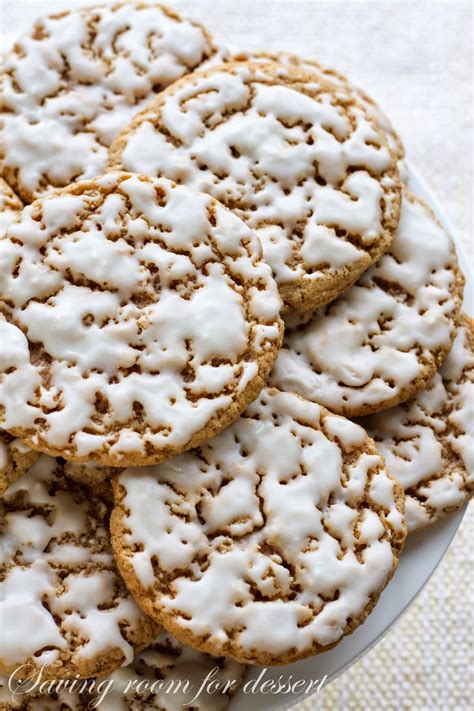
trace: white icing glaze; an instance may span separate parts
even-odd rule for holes
[[[185,453],[156,467],[126,470],[118,476],[118,486],[124,487],[123,520],[125,532],[114,544],[129,559],[141,588],[164,618],[170,617],[198,646],[203,635],[215,649],[251,661],[267,651],[274,659],[286,654],[303,655],[318,645],[333,644],[345,633],[348,617],[355,621],[387,581],[394,565],[396,542],[403,538],[404,520],[394,500],[393,481],[386,475],[381,457],[365,452],[367,441],[362,428],[292,394],[266,389],[237,422],[194,452]],[[152,558],[169,584],[161,590],[152,565]]]
[[[52,196],[24,209],[21,221],[11,226],[0,246],[0,287],[16,325],[0,320],[2,385],[0,403],[5,409],[3,428],[36,433],[35,446],[60,451],[65,457],[120,461],[135,460],[137,454],[156,462],[164,449],[183,449],[215,414],[225,411],[258,373],[259,360],[280,342],[279,297],[270,270],[261,257],[260,243],[239,219],[206,196],[164,180],[110,173],[94,182],[86,194]],[[35,343],[51,360],[44,371],[32,362],[30,351]],[[95,406],[100,393],[102,410]],[[141,412],[141,422],[136,416],[137,405]]]
[[[376,441],[377,447],[384,457],[388,469],[401,483],[406,493],[406,510],[408,529],[413,531],[435,522],[444,515],[462,505],[472,493],[474,485],[474,355],[468,343],[468,330],[473,328],[466,320],[459,328],[453,346],[440,371],[433,378],[426,389],[404,404],[361,420],[362,424]]]
[[[4,163],[10,169],[18,169],[20,186],[28,194],[38,195],[49,185],[66,185],[77,177],[88,178],[104,172],[109,143],[155,93],[196,67],[215,51],[201,27],[154,3],[123,2],[108,6],[77,9],[37,20],[31,31],[21,38],[6,58],[4,66],[3,97],[6,111],[3,115],[2,145],[5,154]]]
[[[84,660],[91,661],[114,650],[120,650],[125,661],[131,661],[134,654],[129,635],[143,620],[143,615],[124,588],[117,573],[104,526],[105,506],[99,502],[91,509],[90,492],[71,488],[62,478],[59,463],[44,454],[28,472],[11,485],[4,495],[2,503],[1,561],[5,574],[0,586],[0,624],[2,631],[1,659],[3,668],[13,669],[28,662],[39,668],[46,663],[53,664],[63,660],[68,673]],[[101,517],[93,512],[102,510]]]
[[[359,274],[367,265],[367,253],[383,240],[390,241],[386,221],[394,218],[393,198],[399,191],[393,180],[394,162],[383,142],[383,137],[361,108],[337,97],[335,88],[329,84],[320,90],[293,69],[279,75],[273,65],[264,65],[258,72],[234,63],[225,71],[219,68],[206,75],[199,73],[164,92],[123,136],[124,144],[112,145],[111,152],[116,165],[132,171],[166,176],[212,195],[235,210],[260,237],[265,255],[279,284],[288,284],[304,278],[308,283],[341,275],[348,266]],[[342,239],[339,230],[347,232]]]
[[[425,371],[428,363],[434,369],[434,354],[449,348],[454,329],[454,318],[457,310],[456,279],[456,259],[452,242],[425,205],[406,194],[403,201],[399,231],[391,249],[350,289],[330,306],[309,316],[297,328],[294,318],[272,375],[272,384],[286,390],[293,390],[338,412],[354,415],[385,408],[388,401],[402,398]]]

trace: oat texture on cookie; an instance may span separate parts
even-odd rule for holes
[[[111,145],[109,167],[165,176],[210,194],[235,211],[261,238],[265,258],[271,266],[286,308],[299,310],[322,305],[332,300],[388,249],[395,235],[399,217],[400,189],[396,159],[386,144],[383,131],[353,95],[328,82],[316,81],[313,74],[284,65],[234,63],[185,77],[160,94]]]
[[[239,688],[247,667],[229,658],[216,658],[193,649],[181,643],[166,631],[162,631],[150,647],[137,654],[132,664],[115,671],[106,680],[110,685],[110,691],[100,700],[96,707],[100,711],[146,711],[156,709],[160,711],[181,711],[189,706],[191,701],[193,711],[224,711]],[[204,687],[201,694],[193,700],[209,673],[214,681],[211,691],[209,685]],[[94,694],[88,695],[83,694],[82,699],[89,704],[94,701]]]
[[[5,319],[0,322],[2,344],[0,406],[0,426],[23,439],[32,448],[69,459],[119,466],[154,463],[206,440],[235,419],[262,388],[281,344],[280,298],[270,270],[262,258],[260,242],[244,223],[210,197],[163,179],[115,172],[50,194],[26,207],[19,222],[11,225],[0,245],[0,290]]]
[[[74,9],[38,19],[30,30],[17,41],[5,58],[2,82],[2,104],[0,154],[4,175],[27,203],[53,186],[62,187],[76,179],[93,177],[104,172],[108,147],[115,136],[154,95],[183,75],[193,70],[215,53],[215,49],[205,29],[199,24],[182,18],[173,10],[154,2],[126,2]]]
[[[114,482],[115,507],[111,519],[112,541],[119,569],[142,608],[183,641],[209,653],[230,655],[240,661],[267,664],[284,664],[328,649],[365,619],[394,571],[405,536],[403,490],[389,475],[374,445],[361,427],[295,395],[266,388],[233,425],[199,448],[151,468],[128,468]]]
[[[449,350],[456,330],[456,320],[462,300],[463,279],[458,267],[454,246],[450,237],[437,221],[427,205],[407,192],[404,196],[399,231],[390,251],[375,265],[345,294],[325,309],[301,316],[289,314],[284,345],[272,374],[271,384],[286,390],[292,390],[337,412],[352,417],[379,411],[406,400],[427,385]]]
[[[452,348],[439,371],[429,383],[427,388],[412,399],[403,404],[379,414],[363,418],[360,422],[375,440],[377,448],[384,457],[389,470],[402,484],[406,494],[406,513],[408,530],[413,531],[436,522],[445,515],[460,508],[474,493],[474,324],[471,318],[463,316]]]
[[[0,656],[0,672],[7,675],[27,664],[31,672],[42,668],[42,678],[53,679],[94,676],[108,673],[133,659],[134,652],[150,644],[157,632],[157,626],[143,614],[126,589],[117,571],[111,549],[108,532],[108,510],[103,501],[90,490],[66,479],[62,473],[60,461],[43,454],[29,471],[8,488],[0,504],[2,517],[1,539],[2,545],[0,596],[0,614],[2,637]]]

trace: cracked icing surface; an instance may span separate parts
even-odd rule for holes
[[[163,175],[210,194],[235,211],[260,236],[265,257],[272,268],[286,307],[299,310],[324,304],[333,299],[388,249],[395,235],[399,215],[400,187],[395,157],[390,154],[383,135],[361,105],[331,83],[314,82],[314,75],[289,67],[237,63],[195,74],[179,81],[158,96],[113,143],[110,149],[110,167],[157,175]]]
[[[463,280],[459,270],[452,240],[436,220],[430,209],[419,199],[405,192],[403,201],[399,231],[390,251],[338,300],[323,310],[298,317],[290,315],[283,347],[272,374],[271,383],[277,387],[296,392],[346,416],[356,416],[381,410],[404,401],[425,387],[451,346],[456,327],[455,322],[462,299]]]
[[[215,51],[206,31],[199,24],[180,18],[174,11],[155,3],[139,2],[121,2],[112,5],[82,8],[38,19],[29,33],[20,38],[5,59],[3,82],[2,144],[0,148],[5,176],[27,203],[52,186],[62,187],[79,178],[90,178],[104,172],[108,147],[115,136],[155,94],[208,59]]]
[[[474,323],[468,316],[463,317],[452,348],[439,371],[429,383],[427,389],[421,392],[413,399],[397,407],[359,421],[375,440],[378,449],[385,459],[389,471],[401,482],[406,494],[406,511],[408,530],[413,531],[431,524],[463,505],[473,494],[474,486]]]
[[[405,535],[402,492],[398,483],[387,474],[383,461],[361,427],[293,394],[266,388],[238,421],[202,447],[151,468],[126,470],[114,482],[115,505],[111,521],[112,541],[120,570],[143,608],[183,641],[212,654],[227,654],[241,661],[269,664],[287,663],[318,652],[334,644],[363,621],[393,573]]]
[[[245,666],[228,658],[215,658],[182,644],[167,632],[163,631],[150,647],[138,654],[131,665],[115,671],[108,678],[113,684],[110,691],[97,707],[100,711],[146,711],[150,709],[159,709],[159,711],[182,711],[192,700],[209,672],[218,668],[213,678],[219,686],[215,692],[210,693],[205,689],[191,705],[192,711],[222,711],[227,708],[231,698],[237,692],[246,670]]]
[[[284,52],[246,51],[240,51],[235,54],[223,53],[222,61],[268,62],[269,61],[301,69],[313,75],[316,80],[329,81],[337,86],[344,92],[354,95],[384,131],[389,147],[399,160],[403,160],[405,156],[403,144],[399,136],[393,127],[390,121],[374,100],[358,87],[353,85],[351,81],[343,74],[332,68],[325,67],[318,62],[289,53]]]
[[[263,262],[259,241],[240,220],[209,197],[165,180],[121,173],[75,184],[25,207],[21,220],[8,228],[6,237],[0,244],[0,286],[6,319],[0,322],[2,345],[0,407],[2,427],[23,439],[30,447],[69,459],[94,460],[107,465],[148,464],[200,443],[234,420],[261,389],[281,343],[280,299],[269,267]]]
[[[4,675],[27,663],[38,669],[47,664],[43,672],[43,678],[70,678],[76,675],[91,676],[108,672],[133,659],[135,649],[146,646],[156,636],[156,627],[139,609],[126,589],[117,571],[110,546],[107,528],[107,508],[101,499],[94,497],[89,489],[76,485],[62,475],[60,462],[44,454],[26,474],[9,487],[0,505],[2,516],[0,575],[0,615],[2,634],[0,670]]]

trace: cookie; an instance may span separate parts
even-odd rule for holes
[[[108,509],[101,499],[94,496],[92,490],[64,478],[59,461],[43,454],[28,472],[9,487],[0,504],[2,511],[2,552],[0,592],[0,615],[2,634],[0,649],[0,674],[9,675],[25,664],[31,672],[42,669],[42,679],[59,679],[107,674],[123,664],[132,661],[135,651],[146,647],[156,636],[157,626],[141,612],[124,586],[115,566],[108,534]]]
[[[266,388],[239,420],[207,444],[155,467],[126,469],[114,482],[115,507],[111,519],[111,535],[117,563],[129,589],[144,610],[185,643],[214,655],[228,655],[240,661],[267,665],[287,664],[332,647],[365,620],[394,571],[405,536],[403,492],[398,482],[390,477],[372,441],[361,427],[293,394]]]
[[[400,207],[400,186],[396,160],[387,147],[383,132],[354,97],[333,84],[314,81],[314,74],[283,65],[237,63],[189,75],[162,92],[111,145],[109,167],[165,176],[211,195],[236,212],[261,239],[265,258],[271,266],[286,308],[300,310],[320,306],[332,300],[385,252],[395,237]]]
[[[245,666],[227,658],[215,658],[202,653],[180,643],[168,633],[163,630],[151,646],[137,655],[133,663],[112,673],[107,680],[109,690],[101,700],[99,694],[81,695],[86,704],[96,703],[98,711],[147,711],[153,709],[172,711],[181,711],[191,705],[192,711],[221,711],[227,708],[231,699],[239,688],[246,670]],[[202,688],[203,682],[210,673],[210,682]]]
[[[93,460],[107,467],[154,463],[201,443],[237,418],[263,387],[280,347],[283,327],[279,314],[281,304],[271,271],[262,258],[259,240],[240,220],[210,197],[166,180],[114,172],[90,181],[82,181],[44,197],[24,209],[21,220],[11,225],[0,245],[0,292],[7,321],[0,322],[0,338],[5,345],[0,364],[0,425],[36,450],[78,461]]]
[[[377,412],[402,402],[426,387],[449,350],[455,333],[455,323],[462,299],[463,279],[458,267],[453,242],[425,203],[405,191],[398,235],[389,252],[374,266],[344,295],[323,310],[305,315],[298,321],[298,315],[288,319],[284,345],[271,377],[271,382],[275,387],[296,392],[327,407],[333,411],[351,417]]]
[[[65,11],[38,20],[5,57],[2,94],[3,104],[0,156],[5,178],[25,202],[30,202],[52,187],[63,187],[77,179],[94,177],[104,172],[108,147],[115,136],[155,94],[183,75],[193,70],[214,54],[215,48],[207,32],[200,24],[181,18],[175,11],[154,2],[129,1]]]
[[[3,236],[8,225],[15,220],[23,208],[23,204],[16,194],[12,190],[8,184],[0,177],[0,238]]]
[[[405,152],[401,139],[388,118],[373,99],[358,87],[353,85],[351,81],[343,74],[332,68],[325,67],[316,61],[285,52],[247,51],[240,51],[234,54],[221,52],[223,62],[230,61],[259,62],[266,63],[270,61],[282,65],[296,67],[314,75],[315,80],[329,81],[341,88],[344,93],[353,93],[356,98],[384,131],[387,142],[391,150],[400,162],[404,160]]]
[[[23,473],[27,471],[38,458],[39,454],[26,447],[20,439],[16,438],[4,431],[0,431],[0,497],[9,485],[18,479]]]
[[[406,494],[406,513],[408,529],[411,532],[437,522],[441,518],[459,508],[474,494],[474,322],[469,316],[463,316],[452,348],[440,370],[429,383],[427,389],[421,392],[413,399],[383,413],[363,418],[360,423],[376,441],[377,448],[383,456],[390,472],[401,482]]]

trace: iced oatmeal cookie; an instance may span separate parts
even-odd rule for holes
[[[1,633],[0,654],[0,672],[6,676],[14,672],[21,678],[25,669],[31,673],[41,670],[42,679],[59,679],[107,674],[133,659],[134,653],[150,644],[159,629],[137,606],[123,584],[115,565],[108,534],[108,510],[102,499],[95,497],[93,491],[72,482],[63,475],[60,461],[43,454],[28,472],[10,486],[1,501],[0,622]]]
[[[184,642],[213,655],[228,655],[240,661],[263,664],[286,664],[332,647],[365,620],[394,571],[405,536],[404,499],[400,484],[389,476],[373,442],[361,427],[295,395],[266,388],[238,421],[197,450],[188,452],[155,467],[126,469],[114,482],[115,507],[111,519],[111,533],[118,566],[130,590],[144,610]]]
[[[216,49],[206,30],[198,23],[182,18],[173,10],[156,2],[114,2],[112,3],[63,11],[37,20],[29,31],[18,40],[6,56],[3,70],[0,157],[5,178],[26,203],[53,187],[62,187],[77,179],[91,178],[104,172],[108,147],[117,134],[155,94],[214,55]]]
[[[283,326],[279,314],[281,304],[271,270],[263,260],[259,240],[241,220],[210,197],[163,179],[120,173],[113,173],[51,193],[25,208],[21,220],[11,225],[0,245],[0,299],[6,319],[0,321],[1,357],[0,426],[36,450],[78,462],[92,460],[105,467],[155,463],[202,442],[235,420],[264,385],[280,348]]]

